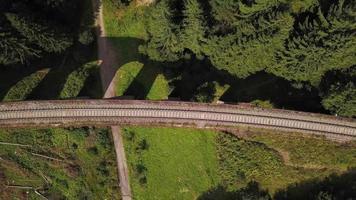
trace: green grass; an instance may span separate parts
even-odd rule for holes
[[[124,128],[125,149],[127,151],[128,165],[130,169],[131,179],[130,179],[133,190],[134,199],[195,199],[204,191],[216,185],[219,181],[217,174],[217,159],[213,156],[217,153],[214,144],[215,132],[189,129],[167,128]]]
[[[169,94],[168,82],[163,74],[163,69],[161,64],[159,63],[150,62],[141,56],[138,49],[139,45],[148,38],[145,25],[145,12],[147,12],[148,8],[144,6],[137,7],[133,4],[125,7],[124,6],[120,7],[113,0],[103,0],[104,12],[104,20],[106,33],[108,38],[115,49],[118,60],[119,69],[116,75],[116,95],[120,96],[125,95],[132,95],[140,99],[147,99],[156,100],[167,99]]]
[[[332,141],[313,137],[303,137],[298,134],[281,134],[270,132],[263,131],[262,130],[263,134],[251,134],[250,139],[257,142],[261,142],[272,148],[277,149],[283,152],[288,152],[290,159],[291,164],[308,168],[325,168],[341,170],[346,170],[352,166],[356,166],[356,143],[344,144],[339,144]]]
[[[355,166],[356,144],[342,144],[326,140],[319,137],[306,138],[300,135],[288,134],[275,134],[256,129],[247,138],[239,138],[225,133],[203,130],[180,128],[149,128],[129,127],[124,129],[124,137],[133,192],[135,199],[191,199],[202,198],[207,196],[211,198],[228,196],[226,190],[231,192],[242,191],[252,181],[257,182],[263,190],[267,190],[271,196],[289,186],[309,180],[315,179],[319,180],[333,173],[340,174]],[[215,196],[206,191],[217,190],[219,195]],[[225,192],[218,190],[219,186],[226,188]],[[311,184],[305,187],[312,187]]]
[[[3,99],[3,101],[17,101],[24,100],[30,95],[34,88],[38,86],[38,85],[43,79],[47,74],[49,71],[49,69],[44,69],[46,70],[41,70],[34,73],[24,78],[13,86],[12,86]]]
[[[49,199],[81,199],[85,198],[102,199],[119,199],[119,193],[114,149],[107,129],[74,128],[70,129],[55,128],[53,129],[18,129],[0,130],[0,141],[31,145],[31,147],[22,147],[6,145],[1,145],[0,152],[0,156],[3,160],[0,163],[0,170],[3,174],[0,173],[0,185],[11,185],[28,186],[36,188]],[[0,190],[0,199],[20,198],[27,190],[15,189],[9,189],[2,191]],[[47,156],[64,161],[54,161],[35,155],[33,153]],[[29,190],[31,199],[40,199],[33,190]]]
[[[99,71],[98,69],[99,67],[96,61],[94,61],[85,64],[69,74],[61,92],[59,96],[59,98],[63,99],[66,98],[70,98],[77,97],[83,89],[89,77]]]

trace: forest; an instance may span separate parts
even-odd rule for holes
[[[185,0],[159,0],[149,7],[143,19],[147,35],[139,47],[140,54],[145,56],[152,63],[163,63],[170,85],[171,96],[186,100],[212,102],[219,99],[230,102],[246,101],[261,104],[255,97],[245,99],[244,84],[237,86],[237,80],[243,80],[256,79],[261,82],[259,75],[267,74],[277,78],[275,85],[284,86],[287,94],[300,90],[305,91],[294,97],[284,99],[285,93],[280,97],[275,93],[267,98],[278,99],[274,103],[276,107],[318,112],[325,112],[350,117],[356,117],[356,2],[351,0]],[[52,57],[62,57],[65,62],[67,53],[77,60],[78,48],[92,43],[94,38],[90,23],[81,21],[78,15],[84,5],[78,0],[3,0],[0,6],[0,69],[16,68],[19,72],[39,61],[52,61]],[[114,0],[122,6],[127,6],[132,1],[124,0]],[[290,106],[291,99],[301,102],[298,106]],[[71,95],[58,95],[50,98],[58,98]],[[37,98],[36,90],[30,97]],[[91,60],[84,60],[83,65]],[[42,98],[49,98],[47,94]],[[79,91],[71,93],[79,94]]]
[[[196,61],[204,62],[205,66],[211,65],[218,70],[220,74],[228,74],[241,79],[245,78],[262,71],[282,78],[289,81],[296,88],[316,88],[324,108],[332,113],[347,116],[356,116],[356,108],[355,67],[356,61],[356,2],[352,0],[341,0],[337,1],[327,0],[272,0],[211,0],[207,1],[199,0],[160,0],[152,9],[147,16],[148,38],[145,44],[140,46],[140,51],[151,59],[159,62]],[[205,83],[205,91],[216,91],[219,84]],[[198,98],[207,100],[212,98],[205,98],[207,92],[202,92]],[[200,70],[204,71],[204,67]]]
[[[76,29],[75,26],[79,23],[73,23],[73,19],[79,19],[75,15],[80,5],[78,1],[52,0],[40,1],[42,0],[14,0],[16,1],[6,0],[0,4],[0,35],[1,39],[0,44],[0,64],[7,65],[17,63],[27,64],[31,58],[40,58],[49,53],[60,53],[64,51],[72,45],[74,40]]]

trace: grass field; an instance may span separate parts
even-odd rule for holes
[[[0,141],[10,143],[20,144],[29,146],[15,146],[7,144],[0,144],[0,186],[0,199],[43,199],[34,192],[36,190],[49,199],[120,199],[118,185],[115,154],[108,129],[82,128],[74,128],[68,129],[56,128],[54,129],[24,129],[0,130]],[[9,188],[4,187],[9,185],[30,187],[34,189]]]
[[[260,130],[254,130],[250,136],[242,139],[228,134],[210,131],[179,128],[146,128],[130,127],[124,129],[124,135],[133,191],[135,199],[176,199],[229,199],[230,195],[243,195],[250,186],[256,183],[261,193],[265,192],[271,196],[281,192],[296,184],[311,180],[315,183],[333,173],[340,174],[346,171],[352,167],[356,167],[356,144],[343,145],[320,138],[308,138],[298,135],[287,135],[270,133]],[[315,189],[313,183],[303,187]]]
[[[216,186],[219,182],[217,167],[218,167],[218,162],[215,156],[216,152],[214,144],[215,132],[188,129],[166,128],[124,128],[125,147],[127,154],[131,177],[131,183],[133,190],[134,199],[196,199],[201,193],[210,188]]]
[[[127,95],[134,96],[138,99],[155,99],[153,100],[167,99],[169,94],[168,83],[164,75],[162,64],[149,61],[140,55],[138,49],[139,46],[147,37],[144,20],[147,7],[142,6],[138,7],[132,4],[125,7],[118,6],[114,1],[108,0],[103,0],[104,12],[104,20],[106,33],[108,38],[115,49],[118,60],[119,68],[116,75],[116,92],[117,96]]]
[[[2,99],[5,101],[18,101],[27,99],[28,97],[31,93],[38,85],[48,73],[50,69],[45,69],[36,72],[24,78],[18,82],[8,90],[4,98]]]

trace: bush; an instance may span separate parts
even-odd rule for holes
[[[94,146],[95,147],[91,147],[87,149],[88,153],[90,153],[92,155],[98,155],[99,153],[98,148]]]
[[[268,109],[274,108],[274,105],[268,100],[263,101],[265,100],[255,100],[251,102],[251,104],[257,107],[264,108],[270,108]]]
[[[94,36],[91,30],[85,30],[79,34],[79,36],[78,40],[81,44],[86,45],[87,45],[91,44],[94,40]]]

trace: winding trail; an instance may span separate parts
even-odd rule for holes
[[[111,46],[109,39],[106,35],[105,26],[104,27],[103,5],[100,0],[92,0],[93,4],[93,8],[98,11],[96,21],[96,26],[98,50],[98,55],[100,67],[100,72],[102,83],[103,90],[104,94],[103,98],[110,98],[115,97],[115,76],[118,66],[118,60],[115,49]],[[121,192],[121,196],[123,200],[131,200],[132,198],[131,190],[129,180],[129,173],[126,162],[126,158],[125,153],[121,132],[119,126],[111,126],[112,137],[114,143],[117,161],[117,165]]]

